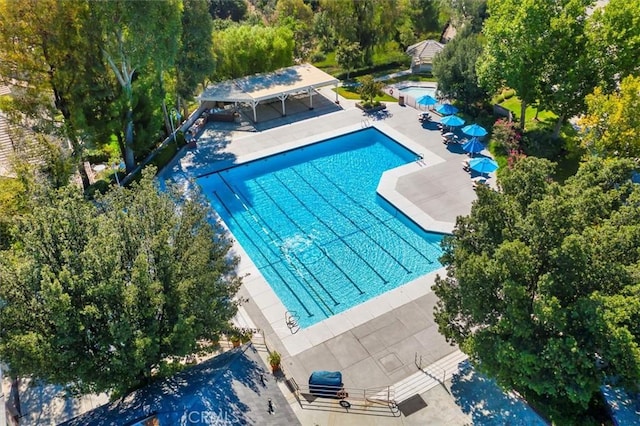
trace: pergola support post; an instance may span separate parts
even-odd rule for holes
[[[252,100],[251,103],[252,108],[253,112],[253,116],[254,122],[257,122],[256,107],[258,105],[259,101]]]
[[[312,110],[313,110],[313,97],[315,90],[313,87],[311,87],[306,90],[308,90],[309,98],[309,102],[310,106],[309,109]]]
[[[279,95],[278,94],[278,99],[282,100],[281,101],[282,109],[282,115],[283,117],[286,116],[285,101],[287,99],[288,95],[289,94],[283,93]]]

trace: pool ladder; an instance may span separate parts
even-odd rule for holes
[[[296,334],[299,330],[300,329],[298,320],[298,316],[296,312],[295,311],[289,312],[291,311],[287,311],[286,313],[285,311],[285,322],[292,334]]]

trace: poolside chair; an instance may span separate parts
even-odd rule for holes
[[[469,160],[463,160],[462,162],[463,170],[467,172],[470,172],[471,168],[470,170]]]
[[[489,185],[487,179],[487,178],[480,176],[479,177],[473,178],[472,181],[473,188],[476,189],[480,186],[487,186]]]

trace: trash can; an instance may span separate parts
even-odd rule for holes
[[[404,95],[399,95],[398,100],[398,105],[401,106],[405,106],[405,100]]]

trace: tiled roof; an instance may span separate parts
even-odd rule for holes
[[[414,58],[414,62],[431,62],[435,55],[443,49],[444,45],[434,40],[425,40],[408,47],[406,53],[410,55]]]

